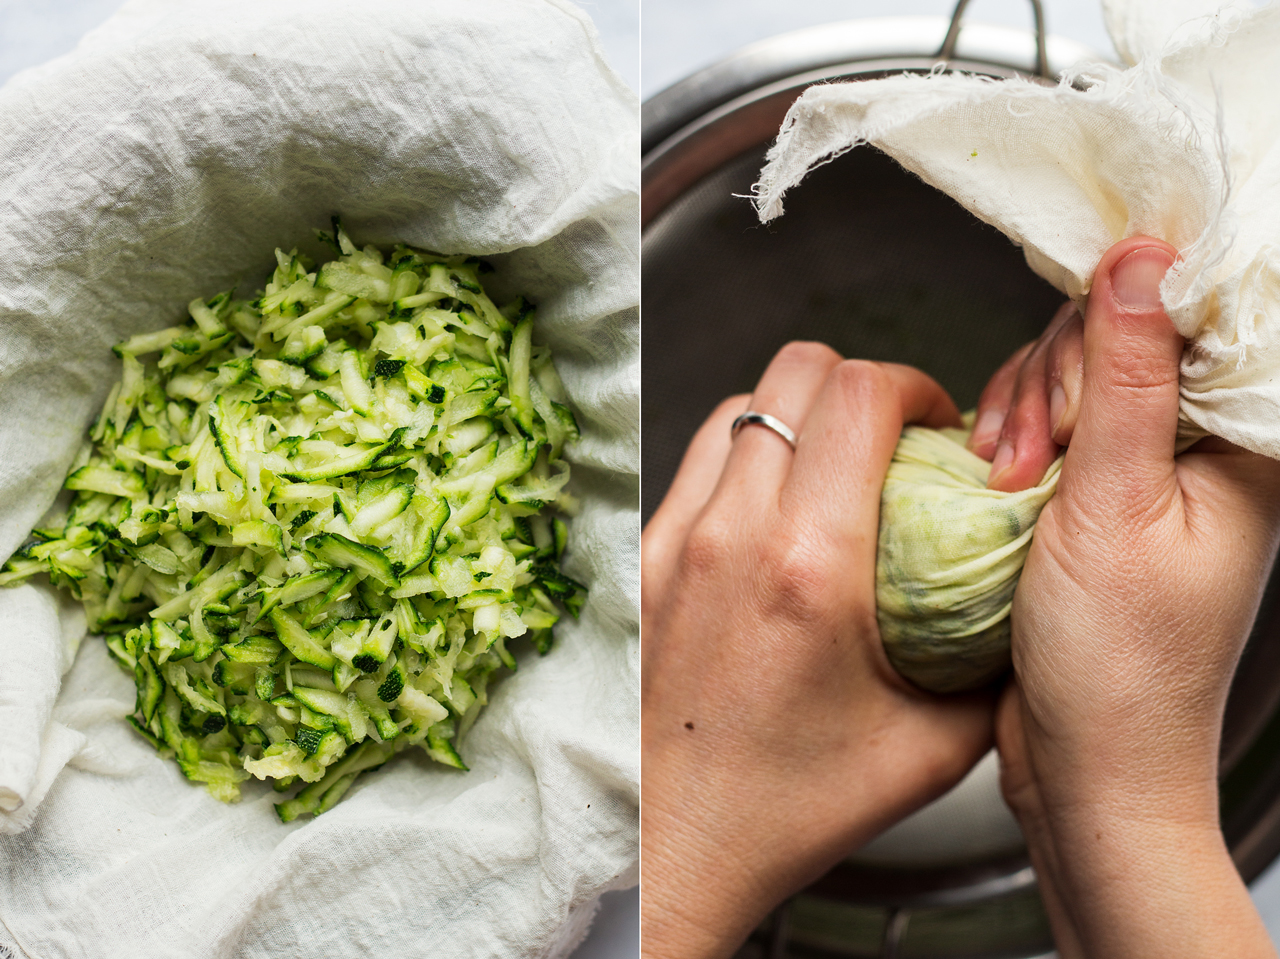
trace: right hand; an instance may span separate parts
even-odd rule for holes
[[[1275,953],[1228,855],[1217,820],[1217,762],[1222,716],[1231,676],[1256,614],[1280,534],[1280,463],[1211,438],[1174,457],[1182,341],[1159,304],[1159,283],[1177,252],[1161,241],[1137,237],[1113,245],[1097,269],[1085,317],[1064,308],[1039,344],[1020,352],[992,381],[979,412],[989,426],[1003,415],[999,440],[978,436],[974,451],[1001,461],[990,485],[1008,490],[1030,486],[1068,443],[1056,495],[1042,512],[1014,601],[1012,638],[1015,675],[1001,703],[997,732],[1004,793],[1025,831],[1063,956],[1271,956]]]

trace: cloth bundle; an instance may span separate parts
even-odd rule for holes
[[[861,144],[873,144],[1023,247],[1029,267],[1084,308],[1098,260],[1113,243],[1133,234],[1163,238],[1182,252],[1160,288],[1168,314],[1187,342],[1181,365],[1180,449],[1210,433],[1270,457],[1280,458],[1280,111],[1273,102],[1280,80],[1280,5],[1255,6],[1242,0],[1103,0],[1108,27],[1128,69],[1089,63],[1071,70],[1057,86],[940,73],[810,87],[791,108],[756,186],[756,204],[763,222],[782,214],[784,194],[815,167]],[[950,640],[935,647],[940,662],[958,654]]]
[[[896,449],[882,489],[876,575],[877,616],[882,640],[891,662],[899,672],[923,688],[942,694],[981,687],[1002,675],[1010,665],[1010,613],[1014,593],[1039,514],[1055,490],[1062,460],[1055,461],[1038,485],[1014,494],[985,489],[991,465],[965,448],[969,430],[906,427]]]
[[[455,773],[405,754],[370,776],[324,817],[282,826],[266,784],[252,783],[241,803],[224,807],[158,755],[123,720],[133,709],[134,685],[84,627],[83,615],[45,586],[0,590],[0,954],[17,956],[250,957],[417,955],[465,957],[566,955],[585,934],[601,892],[635,883],[638,782],[638,156],[636,99],[605,63],[591,21],[565,0],[337,4],[331,0],[132,0],[69,56],[18,76],[0,89],[0,239],[0,558],[9,556],[52,503],[89,422],[121,371],[109,347],[130,335],[179,322],[186,302],[237,285],[250,296],[274,266],[274,247],[319,252],[312,233],[338,212],[356,240],[486,256],[496,296],[526,292],[539,306],[538,338],[551,346],[584,434],[570,457],[583,510],[573,524],[566,570],[592,590],[579,622],[564,625],[549,656],[520,655],[520,671],[491,688],[491,704],[463,743],[472,771]]]

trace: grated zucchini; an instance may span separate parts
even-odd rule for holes
[[[522,297],[500,310],[480,287],[481,261],[398,246],[389,253],[355,246],[336,222],[328,241],[340,254],[317,267],[296,252],[276,252],[277,266],[257,300],[237,300],[228,292],[189,304],[189,323],[133,337],[115,347],[124,369],[64,485],[74,493],[65,518],[41,528],[0,570],[0,585],[16,585],[41,572],[85,603],[91,625],[137,682],[137,704],[130,722],[149,742],[222,801],[235,801],[250,775],[302,789],[275,807],[284,821],[330,809],[360,774],[414,744],[443,765],[466,770],[456,742],[484,705],[490,674],[517,665],[505,644],[522,636],[545,654],[562,607],[577,616],[586,589],[559,571],[566,524],[547,513],[574,511],[562,449],[578,432],[547,349],[532,344],[533,309]]]

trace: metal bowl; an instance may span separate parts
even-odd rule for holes
[[[1038,72],[1052,76],[1091,53],[1071,41],[1049,38],[1040,49],[1031,33],[975,25],[960,31],[957,17],[858,20],[801,31],[758,43],[662,92],[643,105],[643,511],[646,521],[663,497],[690,438],[718,401],[735,392],[750,392],[775,350],[792,339],[820,339],[845,355],[910,363],[939,379],[962,408],[973,405],[990,374],[1020,345],[1038,336],[1062,297],[1031,271],[1008,239],[874,149],[857,149],[820,168],[788,194],[787,215],[762,228],[746,196],[788,107],[809,84],[933,70],[947,39],[949,68],[1001,78]],[[995,758],[990,756],[955,791],[882,836],[786,905],[746,944],[742,956],[1030,957],[1053,947],[1021,836],[998,794]],[[1221,795],[1223,828],[1243,877],[1251,881],[1280,851],[1280,640],[1280,614],[1274,577],[1231,693],[1223,734]]]

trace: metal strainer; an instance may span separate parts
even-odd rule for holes
[[[746,199],[788,106],[810,83],[930,70],[942,58],[953,68],[991,76],[1052,75],[1091,53],[1068,40],[1045,38],[1036,0],[1038,36],[997,27],[970,26],[960,31],[964,0],[952,18],[890,18],[833,24],[761,42],[655,96],[643,106],[643,511],[646,521],[658,505],[696,428],[723,397],[752,389],[772,355],[790,339],[820,339],[847,356],[903,362],[922,368],[948,389],[962,409],[974,405],[989,376],[1016,348],[1039,334],[1063,298],[1033,273],[1009,240],[875,150],[861,147],[820,168],[788,194],[787,215],[763,228]],[[953,792],[883,835],[781,909],[747,944],[742,956],[1030,957],[1047,953],[1052,943],[1020,834],[998,793],[995,757],[990,755]],[[1272,600],[1274,580],[1232,691],[1224,732],[1223,825],[1243,876],[1253,879],[1280,852],[1280,684],[1280,620]]]

